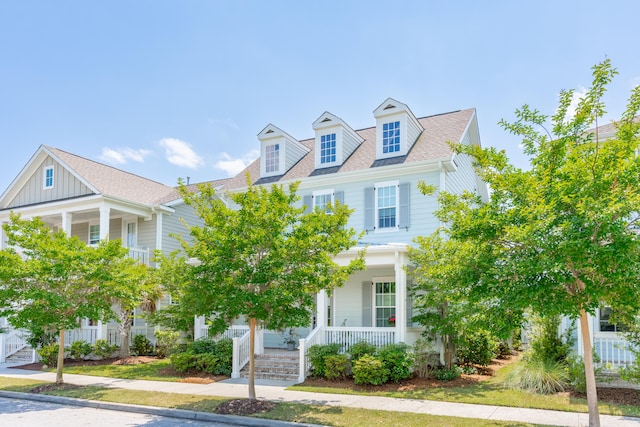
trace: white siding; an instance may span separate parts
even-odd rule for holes
[[[137,223],[138,225],[137,246],[140,248],[148,248],[151,256],[152,256],[152,252],[156,247],[156,230],[157,216],[154,214],[151,220],[143,220],[139,219]]]
[[[72,225],[71,231],[71,235],[76,236],[78,236],[80,240],[86,243],[88,243],[89,228],[89,223],[85,222],[86,223],[77,223]]]
[[[289,141],[286,141],[283,143],[285,151],[285,166],[283,171],[281,168],[281,172],[284,174],[304,156],[308,152],[300,144]]]
[[[370,268],[366,270],[354,273],[342,287],[338,288],[333,291],[334,297],[332,308],[332,326],[337,326],[358,327],[363,326],[362,311],[362,283],[371,281],[373,277],[392,277],[395,275],[393,268]]]

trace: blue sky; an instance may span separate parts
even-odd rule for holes
[[[560,89],[582,89],[590,84],[591,66],[609,57],[619,73],[606,98],[610,119],[620,116],[631,89],[640,83],[639,25],[640,2],[630,1],[374,1],[128,1],[0,1],[0,193],[5,190],[42,143],[55,147],[171,185],[188,176],[192,182],[228,177],[255,157],[259,145],[256,135],[271,122],[299,140],[313,137],[312,122],[326,110],[340,117],[355,130],[375,125],[372,111],[389,96],[407,104],[418,117],[471,107],[477,108],[482,144],[506,150],[516,165],[527,165],[516,140],[496,125],[501,118],[512,119],[514,109],[525,103],[551,115]]]

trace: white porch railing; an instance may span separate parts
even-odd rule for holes
[[[247,326],[243,335],[239,337],[232,337],[233,346],[232,367],[232,371],[231,378],[240,378],[240,372],[249,361],[250,359],[250,334],[248,326]],[[264,329],[257,329],[255,335],[255,343],[254,350],[255,354],[264,354]],[[244,329],[238,328],[238,332]]]
[[[617,368],[631,364],[635,361],[635,354],[628,348],[630,343],[622,337],[605,337],[596,335],[594,338],[593,348],[601,361],[596,364],[605,368]]]
[[[230,338],[230,339],[242,337],[245,333],[249,331],[249,325],[232,325],[226,330],[214,338],[218,338],[216,339]],[[199,338],[205,338],[209,337],[209,331],[207,326],[203,326],[199,329],[200,333],[196,336]]]
[[[326,327],[319,326],[312,330],[307,337],[299,340],[299,376],[298,381],[303,383],[310,370],[311,366],[307,353],[308,348],[317,344],[323,344],[323,339],[325,338],[324,329]]]
[[[7,358],[28,346],[26,339],[29,333],[19,330],[14,330],[4,334],[0,334],[0,363],[5,363]]]
[[[152,344],[155,344],[155,327],[151,326],[132,326],[129,335],[129,345],[133,345],[133,341],[136,335],[140,335],[144,336],[151,341]],[[109,326],[107,329],[107,334],[106,338],[109,344],[115,344],[120,346],[121,340],[120,333],[118,327]]]
[[[85,328],[83,329],[77,329],[65,331],[64,341],[65,347],[70,346],[73,342],[78,341],[85,341],[91,344],[94,344],[98,336],[98,328],[93,328],[89,329]]]
[[[378,347],[395,343],[395,328],[391,327],[326,327],[324,333],[325,333],[324,344],[337,343],[342,345],[342,352],[348,352],[352,345],[361,341],[365,341]]]
[[[136,260],[143,264],[148,265],[150,264],[150,258],[149,249],[147,248],[129,248],[129,252],[128,256],[131,258]]]

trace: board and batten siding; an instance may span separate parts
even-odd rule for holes
[[[396,231],[385,231],[381,232],[369,231],[361,237],[361,242],[373,244],[401,243],[412,244],[415,237],[429,234],[436,230],[439,224],[433,213],[438,207],[436,196],[425,196],[418,189],[418,182],[422,180],[428,185],[439,186],[439,172],[435,171],[421,174],[401,175],[394,177],[387,177],[376,180],[370,180],[352,181],[340,186],[333,186],[334,193],[343,192],[345,205],[354,210],[349,219],[347,226],[355,229],[358,233],[365,230],[365,188],[373,187],[376,183],[397,180],[400,184],[407,183],[409,187],[409,229],[402,228]],[[305,188],[297,193],[303,198],[299,203],[302,205],[305,195],[310,195],[315,191],[326,190],[322,187]]]
[[[29,178],[27,182],[7,207],[11,208],[42,203],[93,194],[90,189],[52,158],[48,156],[39,166],[34,174]],[[44,189],[44,172],[45,168],[53,165],[54,171],[54,186],[49,189]]]

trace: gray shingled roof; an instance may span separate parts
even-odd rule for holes
[[[405,156],[378,161],[375,160],[376,153],[375,144],[376,128],[372,127],[356,131],[364,140],[346,161],[339,167],[315,170],[315,160],[314,139],[299,141],[310,150],[304,157],[282,176],[260,179],[260,158],[251,164],[242,172],[225,184],[225,189],[234,189],[246,187],[245,174],[249,173],[253,183],[260,184],[298,180],[308,177],[324,174],[362,170],[389,164],[409,163],[435,159],[450,158],[453,154],[447,141],[459,142],[474,113],[474,108],[462,110],[417,119],[425,130],[421,134],[409,153]]]
[[[46,148],[61,160],[68,167],[85,180],[103,195],[146,205],[157,205],[169,202],[179,198],[176,188],[97,162],[79,156],[59,149],[47,146]],[[227,180],[211,181],[217,187]]]

